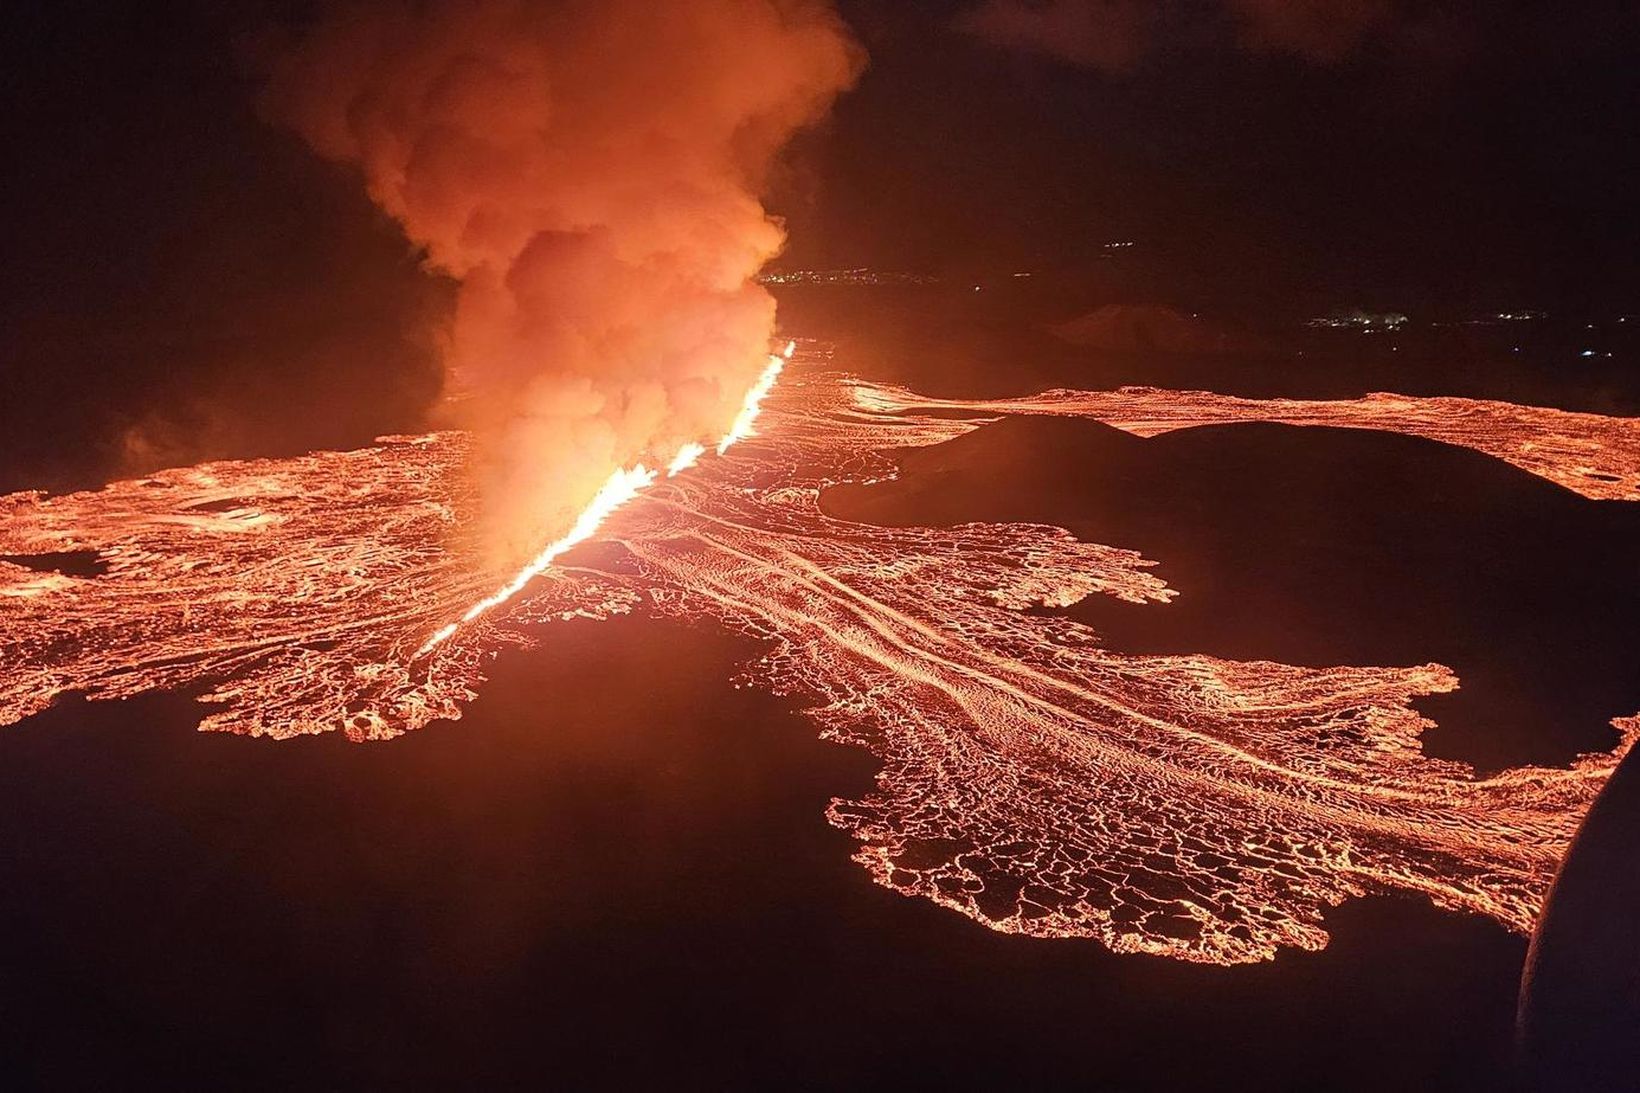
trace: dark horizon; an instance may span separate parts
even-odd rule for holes
[[[1270,296],[1295,292],[1406,310],[1424,305],[1590,311],[1632,310],[1640,284],[1640,220],[1631,197],[1640,187],[1640,157],[1630,120],[1640,109],[1640,14],[1620,4],[1580,5],[1574,13],[1544,5],[1453,3],[1415,17],[1398,6],[1343,2],[1307,6],[1342,18],[1362,8],[1379,14],[1326,57],[1249,44],[1228,15],[1207,3],[1165,4],[1126,65],[1116,71],[1029,51],[953,29],[965,3],[908,5],[852,0],[843,7],[872,56],[872,68],[814,142],[819,186],[813,211],[795,209],[789,262],[800,265],[867,264],[939,273],[966,269],[1074,265],[1107,241],[1130,239],[1166,256],[1177,272],[1215,280],[1227,292],[1247,278],[1265,282]]]
[[[956,282],[1026,269],[1055,282],[1043,319],[1065,319],[1111,301],[1207,310],[1254,327],[1357,307],[1452,319],[1532,308],[1572,324],[1640,313],[1640,148],[1626,130],[1640,107],[1640,15],[1615,3],[1562,12],[1458,2],[1410,23],[1394,8],[1338,2],[1316,10],[1379,12],[1317,56],[1306,40],[1260,44],[1228,11],[1208,2],[1170,3],[1110,62],[1076,63],[963,30],[958,19],[974,5],[848,0],[841,9],[871,57],[863,78],[818,131],[801,137],[771,182],[770,206],[787,220],[791,238],[775,269],[864,266],[937,275]],[[12,485],[80,483],[123,470],[213,455],[248,455],[352,444],[418,425],[440,385],[435,332],[453,306],[450,282],[424,273],[396,225],[364,199],[349,168],[315,160],[294,136],[265,124],[254,111],[258,43],[301,20],[307,4],[176,0],[156,6],[40,5],[14,18],[4,50],[6,262],[0,277],[0,343],[23,428],[0,443]],[[1110,241],[1136,245],[1108,262]]]

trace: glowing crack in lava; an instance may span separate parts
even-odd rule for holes
[[[463,434],[394,438],[360,451],[199,465],[74,495],[15,494],[0,500],[0,555],[95,552],[105,571],[89,577],[0,562],[0,723],[27,717],[68,691],[112,699],[161,688],[195,687],[212,710],[202,727],[273,737],[341,729],[357,740],[387,737],[460,712],[499,646],[526,641],[537,623],[634,611],[734,629],[766,645],[747,680],[806,700],[825,737],[866,747],[882,764],[873,792],[831,804],[830,820],[860,840],[858,859],[882,885],[935,901],[1002,932],[1096,939],[1112,949],[1226,964],[1270,958],[1280,947],[1320,948],[1325,908],[1357,895],[1408,891],[1527,930],[1579,818],[1640,728],[1640,717],[1615,719],[1620,745],[1563,769],[1521,768],[1478,779],[1466,765],[1422,755],[1413,698],[1457,685],[1445,666],[1311,668],[1199,656],[1135,656],[1105,649],[1086,625],[1023,609],[1100,595],[1163,606],[1175,595],[1132,551],[1079,541],[1060,528],[1020,524],[888,529],[833,518],[818,503],[826,485],[891,477],[893,449],[941,444],[1011,412],[1114,413],[1136,428],[1224,419],[1217,396],[1130,390],[979,404],[935,401],[824,370],[824,352],[807,350],[762,401],[757,437],[653,483],[595,528],[599,551],[562,554],[417,657],[427,639],[505,584],[465,535],[472,503]],[[1532,450],[1540,474],[1569,483],[1606,456],[1630,477],[1638,422],[1451,399],[1329,405],[1335,424],[1442,431],[1443,439],[1495,452]],[[1239,420],[1293,414],[1292,404],[1235,401]]]

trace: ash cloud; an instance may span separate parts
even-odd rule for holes
[[[301,135],[321,156],[357,166],[372,200],[399,222],[433,269],[459,280],[457,304],[443,344],[451,412],[481,437],[488,527],[502,561],[527,557],[563,528],[614,468],[641,459],[663,463],[681,443],[721,435],[764,363],[774,328],[774,299],[751,278],[784,244],[784,229],[758,197],[779,150],[795,132],[820,120],[860,71],[862,55],[829,3],[822,0],[629,0],[541,3],[445,0],[428,4],[365,4],[338,9],[268,58],[263,115]]]

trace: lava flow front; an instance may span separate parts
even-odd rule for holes
[[[0,501],[0,572],[0,724],[20,720],[73,691],[101,700],[187,686],[212,708],[202,727],[276,737],[341,729],[357,740],[384,738],[459,714],[499,646],[527,641],[535,623],[636,611],[727,627],[766,643],[750,681],[808,699],[826,737],[866,748],[883,764],[872,794],[832,803],[830,820],[860,839],[858,858],[880,884],[942,904],[1003,932],[1096,939],[1114,949],[1226,964],[1270,958],[1280,947],[1320,948],[1325,908],[1361,894],[1408,891],[1527,930],[1580,816],[1640,729],[1640,718],[1618,718],[1619,748],[1561,769],[1524,768],[1478,779],[1466,765],[1422,755],[1413,699],[1457,685],[1445,666],[1314,668],[1193,656],[1137,656],[1104,649],[1087,626],[1023,609],[1101,595],[1162,606],[1175,596],[1139,554],[1034,524],[891,529],[833,519],[818,504],[827,485],[890,477],[893,449],[944,443],[1010,413],[1084,414],[1144,432],[1229,420],[1300,420],[1419,433],[1487,452],[1591,496],[1632,496],[1640,422],[1460,400],[1376,397],[1351,403],[1266,403],[1136,389],[985,403],[937,401],[818,369],[824,353],[808,352],[775,388],[776,360],[747,403],[760,435],[738,420],[716,455],[691,445],[663,476],[639,467],[620,474],[584,521],[512,579],[485,571],[470,528],[469,440],[457,432],[394,438],[360,451],[199,465],[61,498],[23,492]],[[620,564],[576,563],[570,547],[596,537],[620,552]],[[50,568],[62,553],[81,552],[94,576]]]

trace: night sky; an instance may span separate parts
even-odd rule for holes
[[[1640,102],[1640,18],[1630,5],[1440,4],[1309,2],[1305,20],[1275,20],[1256,3],[1089,4],[1068,45],[1029,38],[1033,24],[975,17],[973,6],[848,0],[841,9],[872,58],[865,76],[818,131],[802,137],[769,188],[792,233],[781,267],[867,266],[959,277],[1018,269],[1080,271],[1108,241],[1134,240],[1153,278],[1192,305],[1245,310],[1362,305],[1418,313],[1526,308],[1604,316],[1640,309],[1639,149],[1630,134]],[[439,387],[434,330],[450,308],[450,286],[423,274],[396,228],[366,200],[345,168],[315,160],[297,139],[258,120],[253,105],[260,45],[303,16],[306,6],[240,3],[40,4],[11,18],[4,44],[4,262],[0,290],[0,357],[17,380],[6,393],[23,422],[0,439],[5,485],[83,482],[118,469],[208,455],[285,452],[348,443],[414,424]]]
[[[1306,40],[1263,42],[1221,4],[1103,5],[1098,41],[1126,33],[1121,66],[1070,60],[953,27],[965,4],[914,5],[856,0],[844,8],[873,57],[873,68],[818,142],[817,231],[794,217],[793,263],[876,263],[924,270],[1074,264],[1107,240],[1134,239],[1167,252],[1170,260],[1304,288],[1318,281],[1340,294],[1377,296],[1411,309],[1433,293],[1453,302],[1544,308],[1615,303],[1634,299],[1640,224],[1632,199],[1640,166],[1631,120],[1640,106],[1640,17],[1630,5],[1304,3],[1321,22],[1355,27],[1319,51]],[[1117,16],[1123,8],[1158,11],[1137,30]]]

